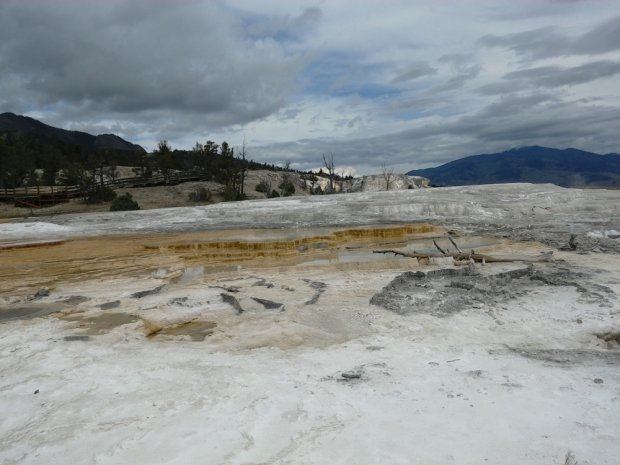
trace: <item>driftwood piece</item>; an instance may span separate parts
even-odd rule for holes
[[[463,253],[462,251],[457,244],[452,238],[453,237],[448,236],[448,238],[452,244],[456,249],[459,253]]]
[[[472,259],[477,262],[482,262],[483,258],[487,262],[509,262],[516,260],[512,258],[497,258],[475,253],[474,254],[468,253],[446,253],[442,254],[432,253],[420,253],[416,252],[408,253],[395,250],[376,250],[372,253],[391,253],[410,258],[425,259],[450,257],[456,260],[467,260]]]
[[[372,253],[391,253],[409,258],[424,259],[450,257],[457,261],[465,260],[466,261],[473,260],[474,262],[497,263],[502,263],[519,261],[526,262],[541,262],[550,261],[552,257],[552,254],[544,254],[538,257],[531,258],[521,257],[496,257],[484,254],[474,253],[476,252],[468,253],[448,253],[444,254],[422,253],[415,252],[409,253],[389,249],[391,250],[376,250]]]
[[[427,253],[419,253],[415,251],[409,253],[391,249],[385,250],[376,250],[372,253],[391,253],[410,258],[415,258],[419,260],[421,264],[429,264],[430,258],[441,258],[452,257],[456,264],[470,264],[476,262],[484,264],[487,263],[502,263],[519,261],[522,262],[547,262],[552,260],[553,251],[549,252],[543,253],[537,257],[532,258],[522,257],[498,257],[477,253],[473,249],[468,253],[464,253],[450,236],[447,237],[458,251],[457,253],[450,253],[441,248],[434,239],[433,243],[441,254]]]
[[[448,253],[442,249],[437,243],[434,239],[433,242],[433,243],[437,249],[438,249],[441,254],[445,255]]]

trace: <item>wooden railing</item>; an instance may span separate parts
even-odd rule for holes
[[[88,192],[76,184],[71,186],[30,186],[8,189],[0,189],[0,202],[14,202],[15,206],[30,208],[38,208],[58,203],[67,202],[72,198],[84,197]],[[160,174],[149,177],[137,177],[121,178],[113,180],[104,180],[103,185],[108,188],[115,189],[135,187],[145,187],[163,185],[176,185],[184,182],[205,180],[209,178],[207,174],[196,171],[174,171],[165,176]],[[100,182],[95,184],[97,187],[101,186]]]

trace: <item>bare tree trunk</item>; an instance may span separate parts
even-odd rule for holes
[[[385,182],[386,190],[388,190],[389,191],[391,186],[392,180],[394,173],[394,169],[392,168],[388,168],[384,162],[382,165],[382,174]]]
[[[100,186],[102,190],[104,186],[104,161],[102,160],[99,167],[99,172]]]
[[[246,148],[245,137],[244,139],[240,156],[241,160],[241,168],[240,179],[239,194],[241,199],[245,198],[244,197],[244,185],[247,171],[246,154]]]
[[[333,153],[330,153],[330,155],[328,158],[324,153],[323,156],[324,166],[328,172],[329,182],[329,192],[330,194],[335,192],[335,167]]]

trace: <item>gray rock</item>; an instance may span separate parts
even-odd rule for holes
[[[327,289],[327,284],[323,282],[315,281],[304,279],[304,281],[308,283],[310,287],[316,291],[312,298],[305,302],[305,305],[312,305],[318,302],[321,295]]]
[[[120,300],[116,300],[114,301],[108,302],[100,305],[100,309],[103,310],[113,309],[116,308],[120,306]]]
[[[275,309],[282,308],[284,304],[265,299],[254,297],[252,297],[253,300],[259,303],[266,309]]]
[[[91,300],[87,297],[83,296],[70,296],[61,303],[63,303],[69,305],[77,305],[86,301]]]
[[[27,320],[35,318],[45,317],[51,314],[61,311],[63,307],[57,304],[53,304],[44,306],[38,305],[34,305],[27,307],[15,307],[7,309],[0,309],[0,322],[16,320]]]
[[[66,336],[62,339],[65,341],[86,341],[90,340],[90,336],[84,335],[69,335],[71,336]]]
[[[270,282],[268,282],[263,278],[261,278],[253,284],[251,285],[254,286],[260,286],[268,288],[273,288],[274,286],[274,284]]]
[[[441,317],[445,317],[461,311],[484,306],[491,308],[501,302],[521,296],[533,285],[556,286],[570,286],[576,289],[588,303],[609,304],[610,298],[614,296],[613,290],[605,286],[589,282],[585,273],[575,271],[559,262],[549,263],[538,263],[534,265],[514,265],[518,268],[501,271],[493,271],[492,267],[487,267],[484,272],[467,268],[460,269],[448,268],[422,272],[406,272],[398,276],[371,298],[370,303],[402,315],[413,313],[423,313]]]
[[[132,298],[140,299],[141,298],[149,296],[158,294],[165,286],[165,284],[163,284],[153,289],[142,291],[137,292],[131,295]]]
[[[244,311],[237,299],[233,296],[228,294],[222,293],[220,295],[223,301],[228,304],[232,306],[237,312],[237,314],[242,314]]]
[[[49,296],[50,294],[50,290],[46,288],[41,288],[34,294],[33,299],[38,299]]]

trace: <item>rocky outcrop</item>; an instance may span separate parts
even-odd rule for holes
[[[428,187],[430,182],[429,179],[419,176],[412,176],[397,174],[392,175],[389,181],[389,187],[385,176],[381,174],[379,175],[370,175],[357,178],[354,179],[351,187],[353,192],[377,192],[389,190],[402,190],[423,188]]]

